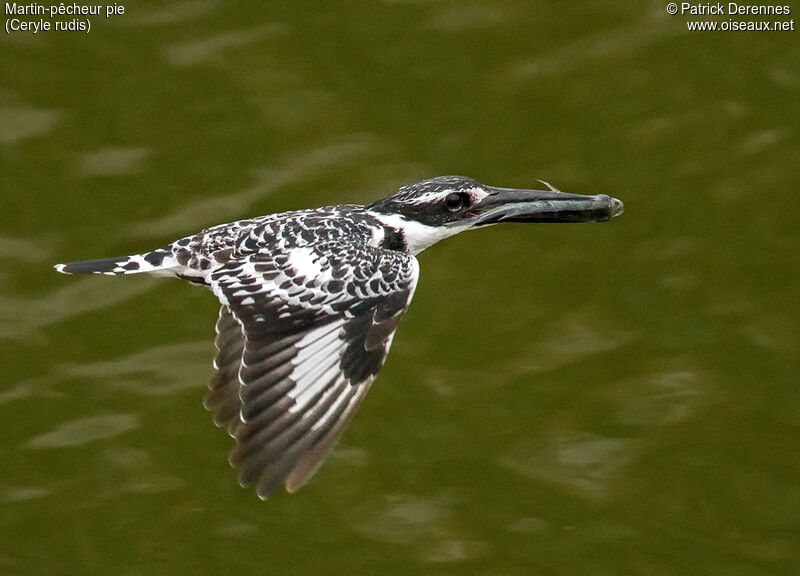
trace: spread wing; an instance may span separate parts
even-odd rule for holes
[[[209,275],[211,287],[222,303],[217,326],[215,372],[209,384],[210,391],[205,401],[218,425],[226,426],[236,442],[229,461],[240,470],[240,482],[244,485],[256,485],[258,495],[265,499],[282,481],[290,493],[299,489],[316,472],[359,406],[386,357],[398,322],[411,301],[418,277],[418,264],[413,255],[364,246],[326,246],[294,248],[275,255],[257,254],[229,262]]]

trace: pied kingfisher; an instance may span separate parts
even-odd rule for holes
[[[144,254],[55,265],[59,272],[70,274],[94,273],[112,275],[138,273],[182,278],[209,288],[221,303],[216,329],[214,369],[204,403],[217,425],[226,427],[236,442],[228,461],[239,469],[241,485],[255,485],[258,496],[264,499],[282,482],[290,493],[302,487],[315,473],[348,424],[384,362],[398,324],[411,301],[420,272],[416,255],[440,240],[463,231],[503,222],[579,222],[608,220],[622,213],[623,203],[606,195],[588,196],[562,193],[546,183],[549,190],[524,190],[490,187],[464,176],[443,176],[411,184],[369,205],[343,205],[285,212],[219,225]]]

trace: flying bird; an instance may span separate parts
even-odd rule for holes
[[[458,233],[503,222],[575,222],[604,221],[623,213],[623,203],[604,194],[590,196],[562,193],[544,182],[548,190],[522,190],[487,186],[465,176],[444,176],[413,183],[369,205],[348,204],[273,214],[215,226],[147,253],[55,265],[57,271],[68,274],[146,274],[181,278],[209,288],[221,302],[216,328],[214,369],[204,403],[217,425],[225,427],[236,442],[229,456],[243,486],[253,485],[263,500],[283,482],[288,492],[296,492],[314,475],[356,412],[385,360],[398,324],[412,300],[419,275],[417,254],[438,241]]]

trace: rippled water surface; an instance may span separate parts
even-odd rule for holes
[[[128,5],[126,15],[94,22],[91,33],[11,34],[0,38],[3,74],[0,78],[0,363],[0,452],[0,574],[797,574],[800,558],[800,49],[797,33],[692,33],[659,2],[391,2],[329,6],[191,0]],[[450,172],[467,174],[493,185],[528,187],[540,177],[569,192],[610,194],[625,200],[626,214],[610,223],[587,225],[505,225],[451,239],[421,255],[422,278],[385,368],[339,447],[311,483],[296,495],[280,493],[264,503],[238,485],[225,459],[231,441],[200,406],[212,361],[216,300],[204,290],[166,279],[58,276],[52,263],[144,251],[218,222],[299,207],[373,200],[408,182]]]

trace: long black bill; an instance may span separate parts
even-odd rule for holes
[[[474,206],[473,227],[481,226],[505,222],[594,222],[607,221],[623,212],[624,206],[621,201],[604,194],[593,196],[564,193],[552,188],[548,190],[528,190],[488,187],[486,188],[491,194]]]

